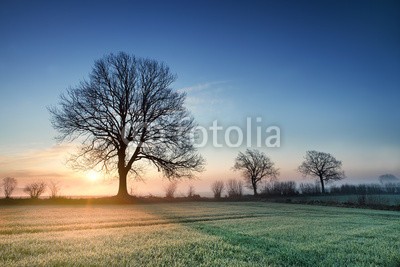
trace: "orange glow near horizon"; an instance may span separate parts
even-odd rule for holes
[[[118,179],[114,177],[108,177],[94,170],[82,172],[71,169],[66,162],[69,155],[75,151],[75,143],[65,145],[57,145],[35,149],[28,149],[0,155],[0,179],[9,176],[17,179],[18,184],[13,196],[27,197],[22,188],[27,184],[35,181],[58,182],[60,186],[60,196],[95,196],[116,195],[118,188]],[[183,196],[187,194],[190,185],[194,186],[196,194],[204,196],[211,196],[210,184],[216,180],[240,179],[241,174],[232,170],[234,158],[241,149],[224,149],[204,148],[199,151],[208,160],[205,171],[196,175],[198,179],[179,181],[177,196]],[[376,155],[364,152],[364,156],[354,153],[345,154],[335,153],[344,162],[347,178],[343,182],[348,183],[367,182],[376,182],[379,175],[388,170],[396,170],[397,158],[396,153],[389,150],[382,150],[378,155],[386,161],[376,161]],[[297,173],[296,168],[302,158],[305,149],[291,149],[284,147],[277,150],[265,151],[275,162],[280,171],[279,181],[292,180],[298,182],[314,182],[309,178],[303,178]],[[128,192],[141,196],[152,195],[165,196],[164,188],[168,183],[168,179],[163,179],[163,175],[151,166],[146,166],[143,176],[143,180],[128,179]],[[388,159],[384,155],[394,155]],[[398,172],[394,171],[394,175],[399,176]],[[48,190],[43,196],[49,195]],[[365,168],[365,162],[370,163]],[[0,198],[4,193],[0,191]],[[328,151],[334,150],[327,147]]]

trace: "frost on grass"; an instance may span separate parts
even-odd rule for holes
[[[182,203],[126,206],[79,206],[75,207],[61,206],[46,207],[40,206],[18,207],[0,207],[0,266],[44,266],[53,265],[86,266],[90,265],[105,266],[127,265],[126,266],[263,266],[273,265],[286,266],[326,265],[395,266],[400,264],[400,223],[400,213],[394,212],[264,203]]]

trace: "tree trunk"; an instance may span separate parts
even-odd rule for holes
[[[125,166],[126,146],[125,144],[121,144],[121,148],[118,153],[118,163],[119,183],[119,189],[117,195],[117,197],[121,198],[125,198],[129,197],[129,195],[127,189],[127,175],[129,171],[130,170],[127,170]]]
[[[322,192],[322,194],[325,194],[324,182],[323,177],[320,177],[321,186]]]
[[[254,196],[257,196],[258,195],[257,188],[257,184],[254,184],[253,182],[253,186]]]
[[[127,189],[127,172],[123,171],[119,171],[119,187],[117,195],[117,197],[122,198],[130,197],[129,196]]]

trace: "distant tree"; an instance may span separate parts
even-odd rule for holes
[[[4,177],[2,181],[2,185],[4,192],[5,198],[10,198],[13,192],[17,185],[17,180],[15,178],[9,177]]]
[[[381,184],[390,183],[395,183],[400,182],[400,179],[395,176],[396,175],[390,174],[379,175],[379,180]]]
[[[275,181],[270,183],[266,184],[262,191],[262,193],[266,195],[277,196],[290,196],[295,195],[298,193],[296,189],[296,184],[294,181],[280,182]]]
[[[174,90],[170,86],[177,78],[165,64],[154,60],[138,58],[122,52],[116,55],[111,54],[95,62],[94,66],[88,80],[80,83],[75,87],[70,88],[60,99],[59,107],[53,107],[49,108],[52,118],[52,125],[59,133],[58,139],[62,141],[83,140],[81,151],[70,160],[76,168],[92,169],[99,167],[106,172],[118,171],[119,181],[118,197],[129,197],[127,189],[127,178],[129,173],[139,175],[137,162],[144,160],[153,165],[168,178],[192,177],[193,173],[203,170],[204,159],[198,154],[192,140],[192,133],[196,125],[188,110],[184,107],[185,94]]]
[[[386,193],[393,194],[399,194],[400,192],[400,183],[385,183],[384,186]]]
[[[319,181],[315,181],[317,182],[315,184],[311,183],[301,183],[299,186],[301,193],[302,194],[307,195],[320,194],[321,192],[321,187]],[[336,189],[334,186],[334,190]]]
[[[264,179],[268,178],[273,181],[279,175],[278,169],[275,168],[273,163],[264,153],[257,150],[253,150],[247,149],[245,153],[240,152],[236,158],[234,166],[234,170],[241,171],[247,184],[250,189],[253,189],[254,195],[257,195],[258,184]]]
[[[174,198],[174,196],[176,192],[178,186],[178,182],[176,181],[170,181],[168,185],[164,188],[165,192],[165,197],[168,198]]]
[[[59,182],[57,181],[55,181],[51,180],[47,185],[50,191],[50,197],[52,198],[56,198],[60,195],[59,194],[61,187]]]
[[[348,184],[342,184],[341,186],[335,187],[331,187],[330,189],[330,193],[335,194],[340,194],[349,195],[353,194],[364,195],[379,194],[392,193],[396,193],[398,188],[400,188],[400,184],[398,184],[398,187],[394,184],[387,183],[384,187],[380,184],[360,184],[356,185]]]
[[[23,191],[28,194],[31,198],[36,199],[38,198],[45,192],[46,188],[46,183],[42,182],[36,182],[29,184],[24,187]]]
[[[193,185],[189,185],[187,195],[188,198],[192,198],[195,194],[195,189]]]
[[[237,198],[242,196],[243,194],[243,183],[241,180],[231,179],[227,181],[227,192],[229,197],[233,198]]]
[[[331,154],[322,152],[314,151],[307,151],[306,154],[305,159],[301,165],[299,166],[298,170],[304,177],[309,176],[319,178],[321,185],[322,193],[325,193],[325,182],[340,180],[345,178],[344,170],[343,172],[342,167],[342,162],[334,158]]]
[[[218,181],[213,182],[211,186],[212,192],[213,190],[214,198],[218,199],[221,198],[221,195],[223,191],[224,187],[224,182],[220,180],[216,180]]]

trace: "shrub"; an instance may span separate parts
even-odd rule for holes
[[[45,192],[46,188],[46,183],[42,182],[36,182],[29,184],[24,187],[23,191],[28,194],[31,198],[36,199],[38,198]]]
[[[177,181],[172,181],[164,188],[165,190],[165,194],[166,198],[174,198],[174,195],[177,189],[178,183]]]
[[[228,197],[233,198],[237,198],[242,196],[243,194],[243,182],[239,180],[234,179],[230,179],[227,183],[227,189]]]
[[[220,180],[213,182],[213,184],[211,186],[212,192],[213,190],[214,198],[218,199],[221,198],[221,194],[222,194],[224,187],[224,182]]]
[[[285,182],[277,182],[269,183],[263,188],[262,193],[262,194],[266,195],[275,196],[290,196],[295,195],[298,193],[296,187],[296,183],[293,181],[289,181]]]

